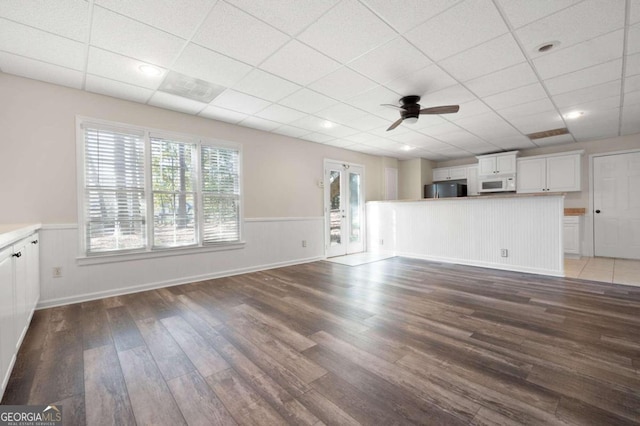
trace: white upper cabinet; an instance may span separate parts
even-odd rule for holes
[[[433,169],[433,181],[436,182],[450,180],[467,179],[467,166],[462,166],[460,167],[438,168]]]
[[[478,156],[478,176],[491,176],[516,173],[516,158],[518,151],[513,151],[504,153]]]
[[[547,156],[540,156],[517,159],[517,193],[523,193],[550,192],[568,192],[581,190],[581,155],[583,151],[575,151],[571,152]]]
[[[467,195],[469,196],[474,195],[478,195],[478,166],[471,166],[467,168]]]

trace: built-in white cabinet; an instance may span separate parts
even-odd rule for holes
[[[571,152],[545,156],[525,157],[517,160],[517,193],[523,193],[552,192],[568,192],[581,190],[581,156],[583,151],[575,151]]]
[[[433,169],[433,181],[435,182],[451,180],[467,179],[467,166],[461,166],[459,167],[437,168]]]
[[[518,151],[512,151],[503,153],[487,155],[477,156],[478,162],[478,176],[490,176],[516,173],[516,159]]]
[[[475,195],[479,195],[478,188],[478,166],[473,166],[467,167],[467,196]]]
[[[18,240],[5,239],[0,248],[0,377],[2,381],[0,391],[0,400],[7,384],[18,350],[27,330],[40,294],[39,265],[39,234],[29,229],[26,238],[18,232],[12,230],[11,234],[18,235]]]
[[[581,246],[581,216],[565,216],[563,223],[563,231],[564,253],[569,255],[580,256],[581,252],[580,246]]]

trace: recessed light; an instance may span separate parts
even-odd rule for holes
[[[329,121],[325,121],[322,123],[322,127],[325,128],[330,128],[334,127],[334,123],[333,123]]]
[[[143,64],[138,67],[138,68],[140,72],[148,76],[159,76],[162,72],[160,69],[152,65],[147,64]]]
[[[414,150],[412,149],[416,148],[408,145],[403,145],[401,148],[402,150],[407,151]]]
[[[540,45],[535,49],[537,52],[544,53],[549,51],[558,46],[561,43],[558,41],[549,41],[551,42],[546,42]]]
[[[580,118],[583,114],[584,116],[584,112],[580,111],[573,111],[569,113],[567,113],[564,117],[567,119],[575,119]]]

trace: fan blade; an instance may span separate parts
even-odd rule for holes
[[[405,119],[401,118],[400,118],[390,126],[387,130],[388,131],[392,130],[399,126],[402,122]]]
[[[404,108],[400,106],[391,104],[380,104],[380,106],[390,107],[395,109],[404,110]]]
[[[442,114],[457,113],[459,110],[459,105],[449,105],[447,106],[441,106],[426,108],[420,110],[420,114]]]

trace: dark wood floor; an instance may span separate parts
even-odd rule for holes
[[[324,261],[38,311],[23,345],[2,404],[62,404],[66,424],[172,425],[183,424],[430,424],[580,424],[611,425],[640,424],[640,288],[506,272],[396,258],[351,268]]]

